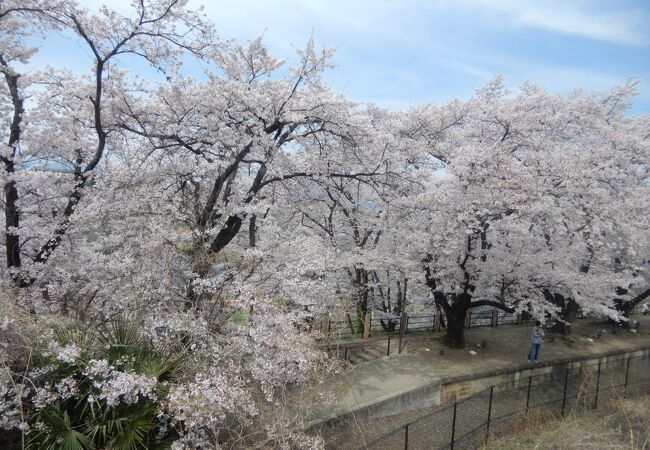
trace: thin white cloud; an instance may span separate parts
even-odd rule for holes
[[[302,0],[190,0],[190,8],[204,4],[207,16],[214,21],[221,37],[244,41],[263,33],[265,41],[275,55],[294,62],[294,47],[301,47],[312,34],[319,45],[339,47],[332,63],[339,66],[326,74],[335,90],[344,90],[354,99],[396,107],[419,101],[436,100],[468,95],[496,74],[503,74],[507,82],[514,86],[529,79],[551,90],[564,90],[579,86],[589,89],[602,89],[620,82],[630,75],[643,78],[648,69],[642,62],[650,40],[650,5],[643,6],[643,0]],[[118,10],[126,9],[129,0],[78,0],[93,8],[105,1]],[[613,43],[626,46],[616,64],[608,64],[605,56],[620,49],[602,43]],[[538,30],[556,34],[548,43],[536,41],[545,37]],[[643,82],[641,98],[647,99],[650,91]],[[49,52],[54,58],[59,49],[51,46]],[[551,48],[567,41],[567,48]]]
[[[457,58],[446,57],[442,57],[434,60],[433,64],[444,68],[450,71],[461,74],[481,80],[488,80],[496,74],[493,71],[486,67]]]
[[[624,2],[606,2],[602,0],[582,1],[567,1],[549,0],[542,2],[531,0],[441,0],[437,5],[447,8],[460,8],[470,11],[480,10],[482,14],[491,15],[514,26],[535,28],[602,41],[626,45],[647,45],[650,41],[649,30],[650,17],[645,13],[631,6],[626,6]]]

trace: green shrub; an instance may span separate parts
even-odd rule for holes
[[[97,335],[86,330],[63,329],[58,332],[55,340],[39,359],[37,368],[33,370],[35,385],[34,395],[27,404],[30,430],[27,434],[27,448],[78,450],[101,448],[124,449],[167,449],[178,435],[161,407],[161,401],[168,389],[168,380],[181,361],[178,357],[164,353],[142,338],[135,324],[118,319]]]

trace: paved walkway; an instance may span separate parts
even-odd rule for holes
[[[526,358],[530,343],[531,324],[519,325],[504,325],[496,328],[484,327],[466,330],[466,350],[446,349],[443,356],[438,353],[442,333],[427,333],[409,334],[402,355],[393,355],[355,365],[316,386],[309,386],[293,394],[310,404],[309,399],[318,399],[317,404],[308,415],[306,423],[313,426],[326,422],[330,419],[353,413],[385,399],[427,384],[458,378],[470,378],[479,373],[520,368],[527,365]],[[641,323],[639,331],[620,330],[616,335],[612,331],[612,326],[601,322],[582,322],[574,325],[572,335],[567,338],[556,336],[555,341],[542,344],[541,363],[650,345],[650,316],[635,316]],[[387,340],[379,340],[372,345],[385,351]],[[476,345],[484,339],[488,344],[486,349],[480,349]],[[600,340],[593,337],[600,330],[606,330]]]

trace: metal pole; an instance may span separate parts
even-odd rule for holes
[[[454,402],[453,415],[452,424],[451,437],[450,450],[454,450],[455,432],[456,421],[457,411],[457,403],[455,399]]]
[[[525,413],[527,416],[529,409],[530,395],[531,389],[532,379],[532,375],[528,377],[528,382],[527,393],[526,404]]]
[[[400,355],[402,354],[402,336],[404,332],[404,317],[403,315],[399,322],[399,341],[397,344],[397,354]]]
[[[386,355],[389,356],[390,356],[390,349],[391,337],[389,334],[388,338],[387,351]]]
[[[569,369],[570,368],[566,368],[565,371],[565,381],[564,385],[563,398],[561,416],[564,417],[566,402],[566,396],[568,383]]]
[[[599,362],[598,365],[597,380],[595,396],[594,409],[597,409],[598,405],[599,385],[600,381],[601,369],[601,362]]]
[[[409,426],[407,423],[405,426],[405,432],[404,449],[407,450],[408,448],[408,434]]]
[[[406,312],[407,298],[407,289],[408,279],[406,278],[404,278],[404,289],[403,296],[402,311]]]
[[[403,338],[406,331],[406,313],[402,312],[400,323],[398,354],[402,354],[401,353],[403,346]]]
[[[487,444],[489,437],[490,426],[491,420],[491,415],[493,396],[493,392],[494,386],[491,386],[490,389],[489,403],[487,420],[486,433],[485,441]]]
[[[623,398],[625,399],[627,395],[628,382],[629,378],[629,373],[630,363],[631,357],[628,357],[626,367],[626,372],[625,376],[624,389]]]

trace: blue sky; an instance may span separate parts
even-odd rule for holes
[[[326,75],[335,90],[344,91],[353,99],[393,108],[429,101],[440,103],[456,97],[466,98],[497,74],[502,75],[509,86],[515,87],[528,79],[551,91],[564,91],[576,88],[602,91],[633,77],[642,81],[632,113],[650,113],[650,0],[563,0],[534,1],[530,0],[346,0],[211,0],[190,0],[191,6],[205,5],[205,12],[216,25],[221,37],[247,40],[261,34],[276,56],[291,61],[295,48],[303,45],[312,33],[318,45],[337,47],[333,62],[337,66]],[[79,59],[72,56],[80,48],[70,40],[59,37],[47,41],[35,63],[68,62],[72,69]],[[119,10],[127,10],[128,0],[112,0],[110,5]],[[103,2],[99,0],[80,0],[93,9]]]

